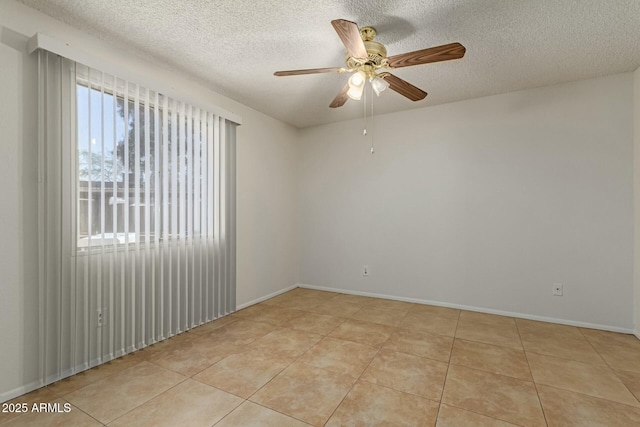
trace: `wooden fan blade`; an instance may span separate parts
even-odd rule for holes
[[[336,67],[332,67],[330,68],[304,69],[300,70],[278,71],[273,74],[276,76],[289,76],[296,75],[313,74],[322,73],[337,72],[341,69]]]
[[[392,56],[388,58],[389,66],[395,68],[424,64],[462,58],[466,52],[466,48],[459,43],[452,43],[444,45],[425,49],[397,55]]]
[[[365,46],[356,23],[341,19],[330,21],[338,35],[346,48],[347,52],[352,56],[356,58],[367,58],[368,56]]]
[[[402,95],[413,101],[418,101],[424,99],[427,95],[427,93],[398,77],[391,74],[387,74],[384,78],[385,81],[389,83],[389,87],[393,90]]]
[[[335,108],[340,107],[344,105],[348,98],[347,93],[349,89],[349,88],[348,84],[345,84],[345,85],[342,89],[334,99],[330,105],[330,108]]]

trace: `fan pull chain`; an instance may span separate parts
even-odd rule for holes
[[[363,92],[364,99],[363,100],[363,137],[366,138],[368,134],[367,127],[368,122],[367,119],[367,96],[368,88],[366,85]],[[373,127],[373,96],[372,92],[370,97],[371,101],[371,120],[369,121]],[[370,150],[371,154],[374,154],[373,133],[370,137],[371,146]]]
[[[374,98],[372,93],[370,97],[371,99],[371,121],[372,127],[375,122],[374,121]],[[370,150],[370,152],[373,156],[374,152],[374,133],[372,128],[372,133],[370,139],[371,145]]]
[[[363,96],[364,94],[363,107],[363,135],[366,139],[367,131],[367,122],[366,113],[367,113],[366,108],[367,90],[366,85],[365,83],[364,91]]]

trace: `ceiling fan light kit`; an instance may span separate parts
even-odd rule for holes
[[[389,83],[384,80],[385,79],[378,77],[376,77],[371,80],[371,85],[373,90],[376,94],[378,96],[385,90],[389,87]]]
[[[357,71],[349,78],[348,83],[349,89],[347,92],[348,97],[354,100],[360,100],[363,92],[365,83],[366,81],[366,77],[365,73],[361,71]]]
[[[349,72],[354,73],[329,106],[335,108],[342,106],[349,98],[360,101],[367,79],[377,95],[389,88],[413,101],[419,101],[426,97],[427,93],[387,71],[377,72],[381,69],[394,69],[403,67],[444,61],[462,58],[467,50],[461,43],[454,43],[387,57],[387,51],[384,45],[374,40],[377,33],[373,27],[364,27],[359,29],[356,23],[342,19],[338,19],[331,22],[347,51],[345,63],[346,67],[341,67],[280,71],[275,72],[274,76],[285,76],[334,72]]]

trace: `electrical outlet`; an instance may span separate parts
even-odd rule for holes
[[[553,295],[556,296],[563,296],[563,285],[559,283],[555,283],[554,285],[553,283]]]
[[[365,265],[364,267],[363,265],[362,274],[364,276],[369,276],[369,267]]]
[[[100,328],[108,324],[108,311],[107,307],[102,309],[98,309],[97,312],[97,328]]]

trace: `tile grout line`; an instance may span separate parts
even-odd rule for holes
[[[258,405],[283,415],[292,418],[309,425],[307,422],[288,414],[279,411],[249,399],[265,387],[289,367],[300,359],[318,343],[311,346],[301,354],[293,359],[292,361],[260,387],[245,399],[245,403],[247,401]],[[320,335],[323,337],[317,342],[323,341],[321,340],[329,335],[315,334]],[[283,328],[298,331],[298,330],[288,327]],[[231,411],[228,415],[234,411]],[[257,322],[260,323],[265,323],[263,322]]]
[[[583,393],[571,390],[564,389],[556,386],[542,384],[540,385],[558,390],[562,392],[571,393],[575,394],[589,398],[596,399],[609,403],[612,403],[625,406],[633,409],[640,410],[640,406],[636,406],[621,402],[604,398],[602,397],[590,395]]]
[[[536,391],[536,397],[538,398],[538,402],[543,415],[544,420],[547,426],[549,426],[549,422],[543,405],[540,396],[537,383],[536,382],[528,358],[527,353],[525,348],[517,321],[515,321],[516,327],[521,344],[523,348],[523,352],[527,363],[534,387]]]
[[[130,410],[114,419],[109,421],[108,423],[104,423],[93,416],[76,404],[73,404],[72,402],[65,398],[56,394],[57,398],[61,399],[69,403],[76,408],[101,424],[106,426],[108,424],[120,418],[130,412],[147,403],[152,400],[158,396],[180,384],[190,378],[180,374],[181,376],[185,377],[183,380],[168,389],[163,391],[138,405]],[[116,374],[121,373],[146,361],[140,361],[132,366],[123,369],[116,372],[112,374],[107,375],[102,378],[76,390],[68,393],[65,396],[83,389]],[[176,372],[152,363],[147,361],[148,363],[152,364],[157,367],[179,374]]]
[[[259,406],[282,415],[296,420],[301,422],[309,426],[313,426],[313,425],[294,416],[287,414],[284,413],[269,407],[257,402],[252,401],[248,399],[245,401]],[[228,415],[231,413],[227,414]]]
[[[451,366],[451,358],[453,353],[453,349],[455,345],[456,336],[459,323],[462,312],[462,310],[459,310],[458,317],[456,322],[456,326],[454,332],[448,359],[447,364],[447,368],[442,386],[442,390],[439,402],[438,409],[436,413],[436,425],[440,414],[440,410],[443,403],[443,401],[448,374]]]
[[[453,349],[456,341],[465,341],[509,350],[518,351],[522,351],[523,355],[525,353],[521,338],[518,329],[518,337],[522,348],[518,349],[493,343],[490,343],[463,338],[454,337],[453,348],[452,346],[451,357],[453,354]],[[519,378],[513,377],[505,374],[487,371],[473,367],[451,363],[452,362],[450,357],[449,366],[460,366],[472,370],[488,373],[502,377],[524,382],[534,382]],[[441,402],[441,404],[453,407],[485,417],[515,425],[520,425],[513,421],[502,419],[468,409],[459,407],[454,404]],[[514,318],[510,318],[514,321],[517,330],[517,324]],[[456,332],[457,334],[458,325],[456,325]],[[530,368],[527,360],[527,367]],[[490,325],[481,325],[484,326],[492,326]],[[534,379],[532,375],[530,379]],[[537,388],[536,390],[536,396],[537,394]]]
[[[68,395],[89,386],[126,370],[137,365],[143,361],[137,361],[134,365],[120,369],[112,373],[108,374],[103,377],[92,380],[87,384],[63,394],[55,391],[52,386],[64,382],[64,381],[85,373],[88,374],[94,369],[106,366],[110,363],[121,358],[129,356],[133,356],[134,352],[133,353],[129,353],[112,360],[104,364],[98,365],[94,367],[81,372],[79,372],[71,376],[57,381],[35,390],[36,391],[46,388],[51,387],[51,392],[59,398],[63,398]]]
[[[249,399],[253,396],[277,377],[285,370],[299,359],[303,355],[300,355],[292,360],[289,364],[284,367],[270,379],[247,397],[246,398],[207,383],[202,382],[198,380],[194,380],[232,395],[243,399],[243,402],[241,403],[231,411],[214,424],[215,426],[232,413],[244,403],[249,402],[280,414],[297,420],[307,424],[309,424],[297,418],[261,404]],[[250,351],[247,347],[262,337],[255,339],[243,346],[247,349],[242,353]],[[242,319],[249,321],[266,324],[270,326],[276,326],[274,325],[249,319]],[[211,365],[210,367],[225,359],[226,357]],[[264,335],[264,336],[268,335],[270,332]],[[291,329],[290,327],[285,329]]]
[[[640,398],[638,398],[620,378],[616,371],[616,369],[612,367],[609,363],[597,349],[591,341],[584,333],[581,328],[577,328],[580,333],[583,337],[600,357],[605,363],[607,367],[611,370],[614,375],[622,384],[627,390],[636,400],[640,405]],[[596,396],[591,396],[594,397]],[[620,403],[622,402],[617,402]]]
[[[511,347],[507,347],[495,344],[460,338],[455,338],[454,344],[455,346],[455,341],[469,342],[469,343],[485,345],[505,350],[517,351],[521,351],[525,358],[530,375],[528,379],[513,376],[498,372],[491,371],[458,363],[453,364],[453,365],[488,373],[495,375],[527,382],[534,382],[533,378],[526,354],[528,353],[546,357],[556,358],[565,361],[573,361],[586,364],[590,366],[602,366],[600,365],[594,365],[582,362],[553,355],[549,355],[533,352],[535,351],[518,350]]]
[[[356,379],[348,391],[333,411],[325,423],[329,421],[344,401],[355,385],[361,378],[364,373],[375,359],[396,330],[401,329],[397,327],[402,321],[409,314],[410,310],[401,310],[389,309],[372,305],[363,305],[358,310],[347,317],[331,315],[328,316],[337,317],[343,319],[341,323],[332,329],[332,331],[322,337],[324,338],[331,338],[347,342],[352,342],[358,344],[367,345],[358,342],[332,337],[329,335],[348,320],[352,320],[390,327],[394,329],[383,343],[380,344],[375,354]],[[365,308],[372,308],[370,307],[405,313],[399,321],[397,325],[391,325],[353,318],[353,315]],[[398,392],[412,396],[415,396],[427,400],[432,400],[421,396],[377,384],[379,386]],[[313,345],[298,358],[301,358],[312,349],[316,345]],[[314,312],[310,311],[308,313],[314,314]],[[436,360],[434,359],[426,358],[430,360]]]
[[[97,422],[103,426],[107,426],[107,423],[104,423],[99,420],[88,413],[77,406],[74,405],[64,399],[62,399],[66,402],[70,403],[70,405],[86,415]]]
[[[362,377],[362,376],[373,362],[380,352],[384,346],[389,340],[397,328],[397,326],[392,326],[394,330],[387,338],[383,343],[381,343],[376,352],[373,356],[369,362],[360,373],[351,386],[347,392],[342,398],[338,404],[331,413],[323,425],[326,425],[336,412],[353,389],[353,388]],[[340,324],[333,328],[332,332],[339,328],[343,324],[348,320],[358,320],[360,319],[354,319],[351,317],[346,317]],[[366,307],[374,307],[372,306],[363,305],[355,312],[351,316]],[[406,317],[409,312],[408,309],[398,324]],[[349,342],[354,342],[356,341],[342,340]],[[304,353],[306,354],[313,346]],[[329,337],[330,333],[324,337]],[[363,344],[357,342],[355,344]],[[374,322],[368,322],[372,323],[379,324]],[[399,391],[394,389],[389,389],[392,390]],[[382,325],[385,326],[391,326],[389,325]],[[394,311],[399,311],[398,309]],[[338,315],[334,317],[339,317]],[[360,321],[365,322],[361,320]]]
[[[107,425],[123,417],[128,414],[153,400],[158,397],[171,390],[181,384],[190,379],[189,377],[185,377],[182,381],[179,382],[167,389],[145,401],[128,411],[115,418],[107,423],[102,423],[103,425]],[[174,372],[176,371],[171,371]]]
[[[316,343],[311,346],[296,358],[289,363],[284,369],[274,376],[266,383],[252,394],[250,397],[252,396],[265,387],[286,369],[294,363],[297,362],[314,347],[323,340],[328,337],[331,333],[337,329],[345,322],[350,318],[347,317],[337,316],[324,313],[318,313],[311,311],[315,306],[308,310],[301,310],[305,312],[305,313],[336,317],[344,320],[339,324],[335,326],[332,330],[325,335],[319,334],[317,335],[322,335],[322,338]],[[293,418],[303,423],[308,425],[312,425],[305,421],[288,414],[285,414],[272,408],[269,408],[257,402],[251,402],[279,413],[280,414]],[[324,423],[325,424],[329,421],[335,412],[342,403],[343,398],[333,411],[329,417]],[[347,396],[353,387],[353,384],[345,396]],[[292,330],[297,331],[297,329],[291,328],[287,328]],[[327,297],[327,301],[333,298],[334,297],[328,298]]]
[[[338,409],[342,404],[346,398],[353,389],[356,383],[359,381],[363,374],[368,368],[380,352],[382,345],[381,346],[381,347],[377,349],[376,353],[371,360],[356,379],[350,387],[346,394],[343,397],[324,423],[323,425],[326,425],[333,416]]]
[[[466,369],[479,372],[483,374],[488,374],[493,375],[507,379],[523,382],[530,383],[534,383],[534,381],[515,377],[499,373],[488,371],[481,369],[464,365],[458,364],[451,364],[454,366],[460,367]],[[546,387],[545,383],[540,385],[545,385]]]
[[[605,362],[606,366],[613,370],[614,368],[610,366],[610,365],[607,361],[597,349],[593,344],[589,338],[582,332],[581,328],[577,327],[576,328],[580,334],[589,344],[602,360]]]
[[[266,334],[260,337],[252,339],[251,341],[247,343],[241,345],[246,348],[238,353],[232,353],[223,357],[205,368],[192,375],[187,377],[187,378],[202,384],[232,395],[247,401],[249,399],[244,397],[228,391],[194,378],[197,375],[201,373],[215,365],[225,359],[233,355],[237,355],[251,351],[247,347],[259,339],[274,331],[271,331]],[[264,324],[277,327],[277,326],[263,322],[254,321],[254,320],[246,318],[238,318],[238,320],[242,320],[257,323]],[[236,322],[236,320],[220,326],[223,327]],[[159,365],[155,365],[165,369],[171,370],[170,368],[166,368]],[[186,376],[179,372],[172,370],[172,371],[184,376]],[[217,328],[210,332],[220,329]],[[209,337],[207,337],[200,337],[205,339]],[[281,372],[280,370],[276,376]],[[287,368],[285,367],[283,370]]]
[[[474,410],[463,408],[451,403],[443,403],[440,405],[443,405],[451,407],[475,414],[483,417],[492,419],[493,420],[499,421],[510,424],[520,427],[528,427],[525,425],[516,423],[516,422],[503,419],[481,413]]]
[[[225,393],[226,393],[244,400],[240,403],[217,421],[213,424],[210,426],[212,427],[221,422],[225,418],[232,413],[247,401],[248,400],[244,398],[236,395],[227,391],[211,385],[209,384],[203,383],[199,381],[194,379],[193,381],[195,381],[199,383],[210,387]]]
[[[251,350],[246,348],[247,347],[259,339],[274,331],[271,331],[266,334],[260,337],[254,339],[248,343],[243,345],[246,349],[237,353],[231,353],[214,362],[206,367],[191,375],[188,378],[192,379],[196,376],[227,358],[231,356],[241,354]],[[267,324],[270,326],[276,326],[263,322],[255,322],[258,323],[262,323]],[[245,320],[252,321],[249,319],[243,319]],[[234,323],[233,321],[228,324]],[[179,372],[178,373],[185,375]],[[207,383],[202,383],[205,384]]]
[[[608,368],[614,371],[613,369],[603,365],[598,365],[554,355],[542,354],[531,351],[523,351],[531,377],[531,381],[520,378],[513,377],[505,374],[487,371],[473,367],[465,366],[466,365],[452,364],[455,366],[460,366],[469,369],[492,374],[498,376],[512,379],[520,381],[533,383],[536,388],[536,394],[538,394],[537,387],[538,383],[535,382],[527,356],[528,353],[546,357],[583,364],[588,366]],[[580,392],[546,384],[539,384],[549,387],[565,392],[569,392],[610,402],[628,406],[632,408],[640,408],[640,406],[636,406],[626,403]],[[489,345],[509,349],[511,348],[499,346],[492,344],[482,343],[481,344]],[[456,340],[469,341],[467,340],[456,338]],[[446,405],[456,406],[448,403]],[[630,392],[633,397],[635,398],[634,394]],[[468,411],[468,409],[460,408]],[[514,422],[508,421],[506,421],[512,423]],[[488,415],[480,414],[486,416]]]
[[[346,398],[351,392],[358,381],[360,381],[363,375],[371,365],[395,331],[392,331],[389,335],[385,341],[380,344],[375,354],[353,383],[347,392],[343,397],[339,403],[334,409],[327,419],[323,425],[326,425],[333,416],[338,409],[342,404]]]
[[[229,391],[223,389],[214,385],[209,384],[201,381],[197,379],[192,379],[204,385],[208,386],[237,397],[244,400],[240,404],[215,423],[213,424],[216,425],[221,422],[225,418],[232,413],[237,409],[243,404],[247,402],[258,405],[269,410],[276,412],[280,414],[300,421],[306,424],[309,424],[291,415],[283,413],[275,409],[266,406],[254,401],[250,400],[250,398],[274,379],[279,375],[292,364],[298,360],[295,358],[287,365],[283,368],[277,373],[266,383],[260,387],[246,398]],[[258,338],[245,345],[247,346],[260,338]],[[244,353],[250,351],[250,349],[243,352]],[[210,366],[213,366],[219,362],[217,362]],[[240,352],[235,354],[241,354]],[[256,322],[259,323],[264,323],[262,322]],[[221,362],[224,358],[220,360]]]

